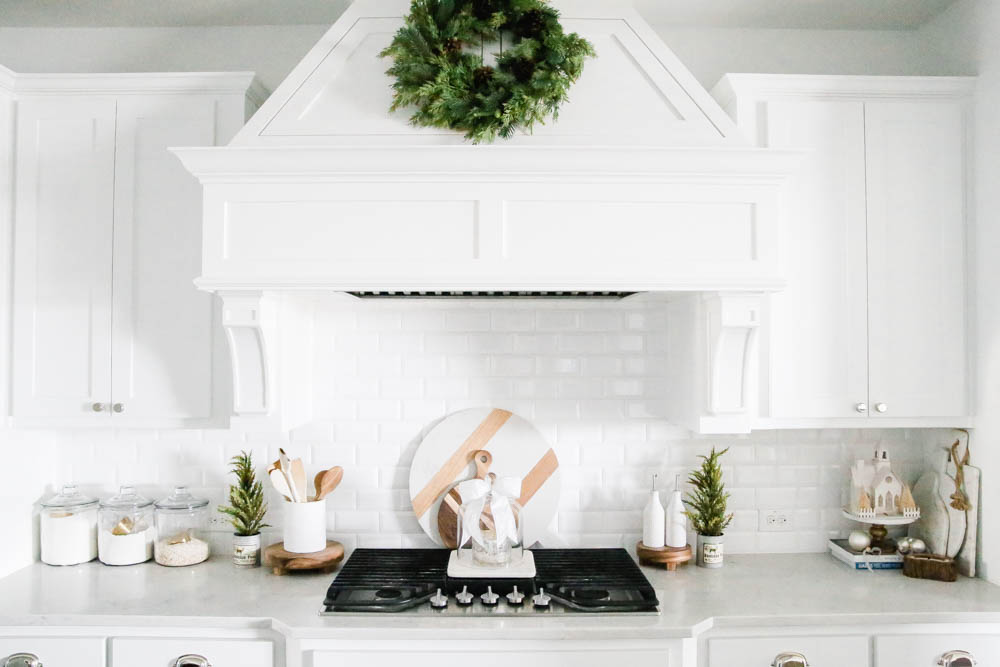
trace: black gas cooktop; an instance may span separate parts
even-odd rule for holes
[[[447,575],[449,549],[358,549],[353,552],[328,589],[324,604],[324,613],[353,612],[398,612],[406,610],[472,615],[557,613],[564,612],[617,613],[655,613],[659,604],[654,589],[625,549],[533,549],[537,575],[527,579],[478,578],[474,579],[454,578]]]

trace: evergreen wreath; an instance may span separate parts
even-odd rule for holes
[[[541,0],[412,0],[410,13],[389,46],[379,55],[394,58],[388,73],[395,77],[392,111],[411,106],[417,107],[410,120],[411,124],[462,131],[473,143],[492,142],[498,137],[509,138],[521,127],[530,130],[536,122],[544,123],[548,115],[557,118],[559,106],[568,99],[568,90],[581,74],[585,58],[596,55],[591,44],[575,33],[564,34],[557,11]],[[484,64],[485,45],[494,42],[501,44],[494,68]],[[512,38],[512,43],[504,50],[504,40]]]

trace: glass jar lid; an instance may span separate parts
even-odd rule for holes
[[[191,494],[186,486],[177,486],[171,495],[156,502],[155,507],[160,510],[173,511],[189,511],[206,507],[209,503],[209,499],[199,498]]]
[[[81,493],[74,484],[67,484],[62,487],[61,492],[49,499],[41,503],[42,508],[77,509],[81,509],[94,506],[98,503],[97,499],[86,496]]]
[[[131,485],[125,485],[120,487],[119,493],[112,497],[101,501],[101,507],[119,510],[132,511],[148,507],[154,502],[138,494]]]

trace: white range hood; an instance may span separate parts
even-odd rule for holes
[[[705,328],[707,356],[728,368],[701,369],[717,386],[705,388],[706,416],[745,415],[747,379],[761,293],[781,287],[776,253],[780,188],[795,156],[751,147],[721,108],[636,13],[617,2],[555,2],[565,28],[585,36],[596,48],[558,121],[507,141],[474,147],[456,133],[410,127],[406,112],[388,113],[391,96],[388,62],[379,58],[409,9],[408,0],[357,0],[307,55],[227,147],[176,149],[183,163],[204,185],[203,272],[196,284],[221,295],[235,364],[237,414],[272,413],[276,401],[268,370],[267,296],[301,291],[386,292],[699,292],[695,328]],[[710,429],[687,420],[697,431]]]

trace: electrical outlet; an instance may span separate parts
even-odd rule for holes
[[[760,521],[759,530],[763,532],[769,532],[790,531],[794,529],[791,513],[787,511],[777,510],[767,510],[760,513]]]

